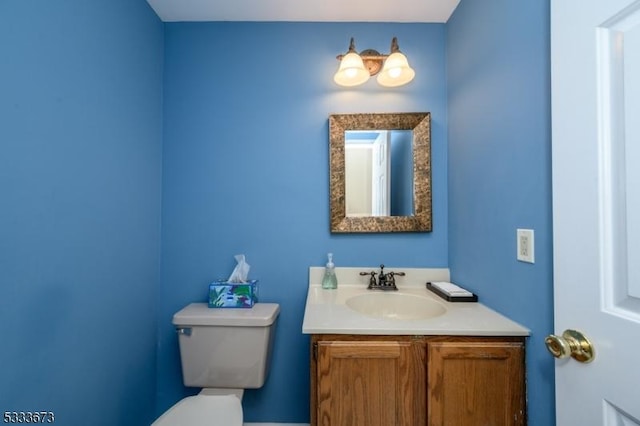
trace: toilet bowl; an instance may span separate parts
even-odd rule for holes
[[[242,426],[243,422],[243,414],[240,399],[235,395],[204,395],[200,394],[182,399],[156,420],[151,426],[180,426],[184,425],[195,426]]]
[[[243,420],[241,401],[244,389],[262,387],[268,374],[276,320],[279,313],[279,304],[257,303],[251,308],[210,308],[204,303],[193,303],[176,313],[173,318],[179,341],[184,386],[204,388],[198,395],[187,397],[179,401],[157,419],[151,426],[242,426]]]

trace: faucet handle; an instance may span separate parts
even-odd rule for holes
[[[390,289],[397,290],[396,284],[395,281],[395,276],[403,276],[407,275],[403,272],[396,272],[392,271],[388,273],[387,274],[387,285],[392,288]]]
[[[360,272],[359,275],[362,276],[370,275],[369,284],[367,288],[370,289],[377,286],[376,277],[376,272],[374,271],[370,271],[372,272]]]

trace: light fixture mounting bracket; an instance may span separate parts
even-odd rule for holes
[[[360,56],[362,59],[365,66],[369,72],[370,76],[373,76],[379,73],[382,68],[384,60],[389,55],[382,55],[377,51],[373,49],[367,49],[360,52]]]

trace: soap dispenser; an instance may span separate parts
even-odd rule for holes
[[[335,272],[335,266],[332,259],[334,254],[328,252],[328,261],[326,265],[324,274],[322,282],[322,289],[336,289],[338,284],[337,279]]]

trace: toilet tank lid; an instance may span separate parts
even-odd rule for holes
[[[173,324],[179,326],[258,326],[269,326],[275,321],[279,313],[279,304],[273,303],[257,303],[251,308],[209,308],[207,303],[192,303],[173,315]]]

